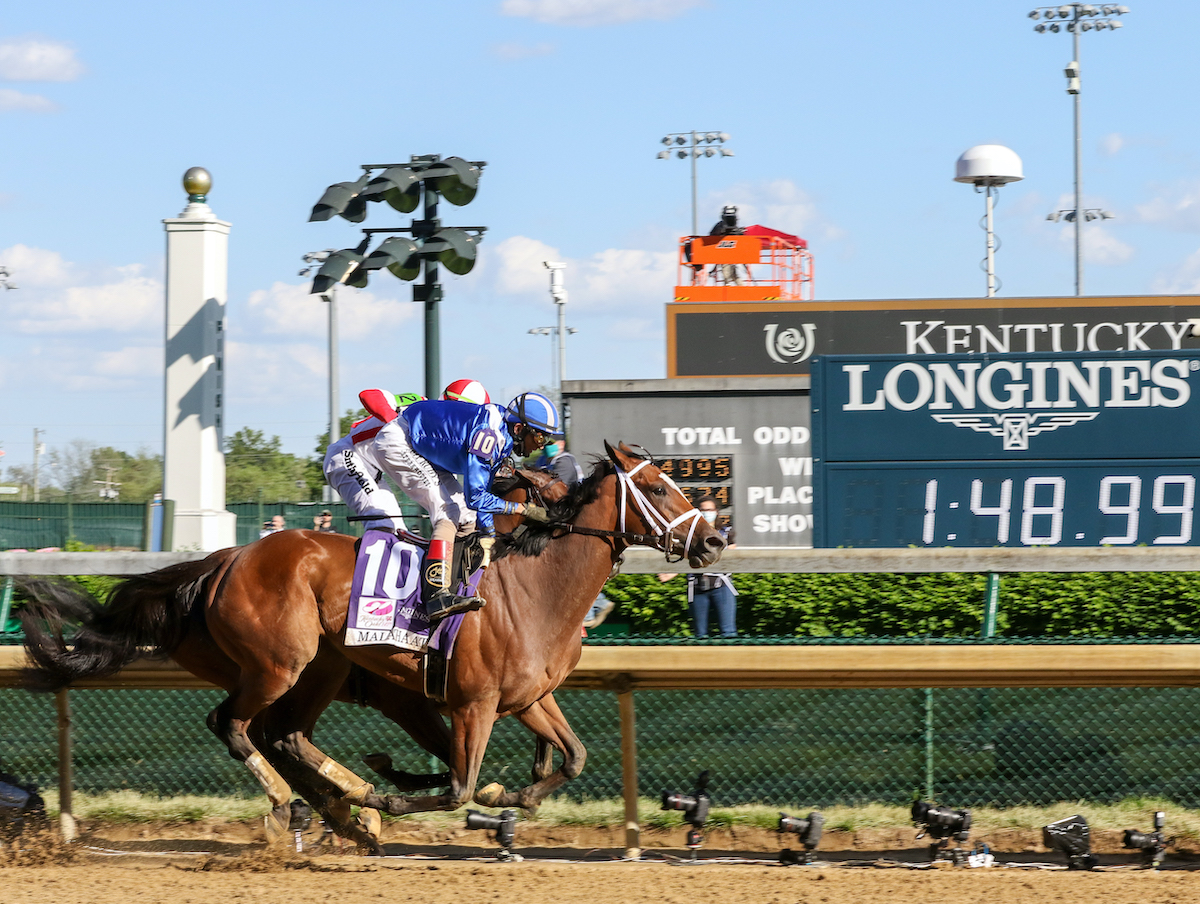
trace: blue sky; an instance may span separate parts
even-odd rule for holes
[[[230,222],[228,424],[282,436],[286,450],[308,454],[327,420],[324,310],[297,273],[304,251],[357,244],[358,228],[342,220],[309,224],[307,214],[327,183],[354,178],[361,163],[405,161],[410,154],[437,153],[489,161],[474,204],[443,208],[444,222],[489,226],[476,271],[444,281],[442,376],[480,378],[498,398],[551,380],[551,342],[526,330],[555,322],[543,259],[568,261],[568,379],[664,377],[664,308],[675,280],[675,241],[691,224],[687,161],[655,159],[663,133],[697,128],[727,131],[736,157],[699,161],[700,224],[705,232],[725,203],[741,204],[744,219],[805,236],[814,255],[817,300],[978,296],[984,293],[982,198],[952,180],[955,158],[976,143],[1004,143],[1023,157],[1026,179],[1002,190],[996,220],[1001,298],[1073,293],[1071,228],[1045,222],[1047,212],[1071,203],[1071,107],[1061,70],[1072,54],[1069,35],[1034,34],[1025,2],[816,3],[793,0],[464,0],[439,3],[207,3],[203,7],[133,2],[114,9],[70,0],[50,8],[8,5],[0,30],[0,259],[20,289],[0,294],[0,441],[6,466],[30,463],[34,426],[55,446],[75,440],[161,452],[163,219],[183,209],[182,172],[196,164],[213,172],[213,211]],[[1193,98],[1199,82],[1191,6],[1179,0],[1132,0],[1121,31],[1085,34],[1082,41],[1084,205],[1112,210],[1117,218],[1089,229],[1086,290],[1090,295],[1200,292],[1200,146]],[[342,290],[342,405],[367,386],[420,390],[423,380],[421,317],[405,283],[378,277],[366,291]],[[402,225],[403,217],[374,205],[366,226]]]

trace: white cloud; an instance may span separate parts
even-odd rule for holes
[[[13,89],[0,88],[0,112],[15,111],[38,112],[53,112],[59,109],[58,105],[44,96],[24,93]]]
[[[1164,226],[1169,229],[1186,232],[1200,231],[1200,183],[1194,181],[1180,183],[1160,188],[1158,194],[1149,201],[1136,207],[1136,216],[1140,222]]]
[[[292,284],[276,282],[269,289],[252,292],[248,300],[250,320],[246,327],[252,329],[257,326],[267,335],[323,337],[328,335],[328,309],[326,303],[310,293],[310,283]],[[337,297],[339,338],[349,340],[366,339],[380,329],[392,328],[417,317],[417,305],[394,298],[382,298],[367,290],[339,287]],[[382,270],[377,277],[383,281],[393,278]]]
[[[556,249],[538,240],[523,236],[513,236],[494,246],[495,271],[492,275],[497,291],[504,294],[529,296],[550,305],[548,272],[542,263],[547,260],[558,260],[567,263],[564,279],[572,307],[582,310],[643,310],[646,303],[668,301],[676,275],[676,257],[674,253],[627,249],[607,249],[584,259],[564,258]]]
[[[552,55],[555,51],[554,45],[549,43],[541,43],[528,45],[514,42],[493,45],[491,49],[493,54],[500,59],[506,61],[515,61]]]
[[[1153,292],[1163,294],[1191,294],[1200,293],[1200,248],[1190,254],[1174,271],[1160,276],[1154,281]]]
[[[1102,137],[1100,141],[1100,148],[1103,153],[1108,156],[1113,156],[1120,152],[1127,144],[1125,137],[1119,133],[1113,132]]]
[[[103,331],[153,333],[161,330],[163,311],[163,284],[159,279],[146,276],[142,265],[83,267],[64,260],[58,252],[16,244],[0,252],[0,260],[12,274],[12,280],[20,288],[5,299],[8,312],[7,326],[14,331],[27,334],[42,334]]]
[[[1083,257],[1086,262],[1101,265],[1117,265],[1126,263],[1134,257],[1134,248],[1113,235],[1109,228],[1101,225],[1098,221],[1084,224],[1082,239]],[[1060,248],[1074,250],[1074,223],[1062,223],[1055,239]]]
[[[723,206],[732,204],[738,207],[739,224],[743,226],[757,224],[800,236],[810,241],[815,238],[833,241],[845,238],[846,232],[828,220],[819,210],[815,200],[809,193],[789,179],[778,179],[763,183],[738,183],[716,192],[710,192],[702,208],[715,212],[710,216],[715,223]],[[702,217],[699,226],[701,232],[707,231],[706,220]]]
[[[502,14],[515,17],[530,18],[541,23],[584,27],[610,25],[647,19],[666,20],[677,17],[692,9],[708,5],[707,0],[503,0],[501,7]]]
[[[0,39],[0,78],[13,81],[34,81],[67,82],[75,80],[84,72],[84,68],[75,55],[75,50],[69,45],[59,42],[31,37]]]
[[[230,340],[226,347],[227,374],[226,385],[231,396],[231,403],[240,406],[268,402],[277,405],[281,399],[310,399],[309,407],[318,412],[327,411],[324,401],[328,378],[328,354],[326,348],[318,344],[297,343],[271,344]],[[313,421],[319,424],[325,415],[319,413],[313,416]]]

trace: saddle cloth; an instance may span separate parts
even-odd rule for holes
[[[449,660],[463,613],[440,620],[432,633],[420,592],[420,577],[423,558],[429,543],[416,535],[371,529],[365,533],[359,546],[350,598],[345,636],[346,647],[382,644],[420,653],[432,646]],[[468,581],[459,585],[459,593],[474,592],[482,571],[476,571]]]

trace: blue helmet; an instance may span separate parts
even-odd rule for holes
[[[519,423],[555,438],[564,436],[558,412],[554,404],[545,396],[536,392],[526,392],[515,397],[506,408],[505,419],[510,425]]]

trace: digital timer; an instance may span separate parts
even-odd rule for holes
[[[720,509],[729,509],[731,502],[733,473],[732,458],[728,456],[676,456],[655,459],[655,464],[668,476],[678,484],[680,489],[692,504],[696,505],[703,496],[710,495],[715,498]]]
[[[671,457],[654,460],[663,472],[677,483],[732,481],[732,459],[728,456],[712,456],[710,457]]]
[[[1170,460],[1013,462],[829,463],[826,467],[815,541],[818,547],[926,547],[1196,545],[1200,540],[1193,527],[1199,459]]]

